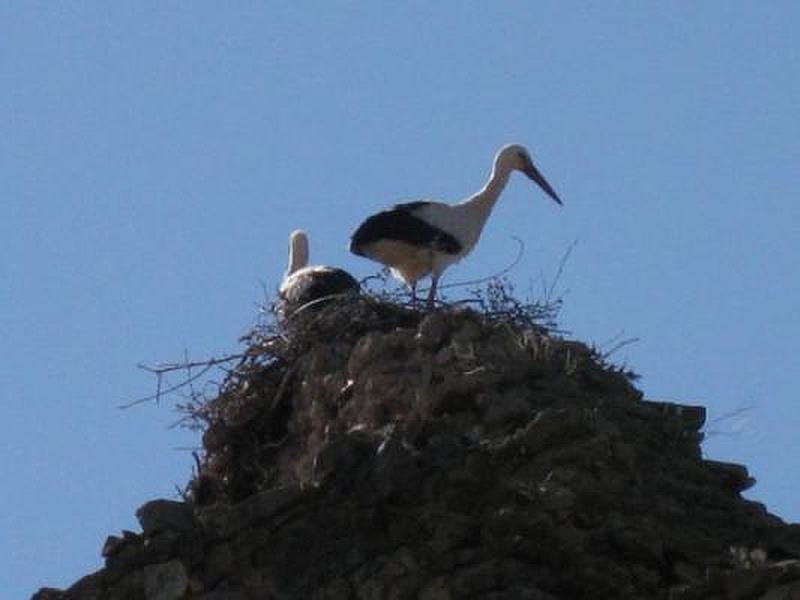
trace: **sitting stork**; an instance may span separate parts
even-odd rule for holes
[[[472,196],[454,205],[431,201],[419,201],[399,204],[369,217],[356,229],[351,238],[350,251],[388,266],[395,277],[403,281],[411,288],[412,300],[416,302],[416,285],[419,279],[430,274],[431,283],[427,307],[433,307],[438,282],[444,270],[467,255],[475,245],[490,214],[512,171],[521,171],[542,188],[547,195],[561,206],[560,198],[534,165],[527,150],[521,145],[507,145],[500,149],[495,158],[491,175],[483,188]]]
[[[346,293],[358,293],[360,289],[359,283],[347,272],[338,268],[326,266],[308,266],[309,248],[308,238],[303,230],[295,230],[289,236],[289,254],[287,270],[278,291],[278,300],[276,311],[280,321],[286,321],[291,314],[307,305],[314,306],[322,303],[326,298]]]

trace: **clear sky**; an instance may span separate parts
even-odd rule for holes
[[[169,428],[177,418],[173,400],[120,412],[117,404],[153,392],[155,381],[135,364],[208,357],[238,350],[237,337],[256,321],[256,308],[283,274],[287,233],[300,226],[310,233],[313,261],[342,266],[361,278],[378,267],[347,252],[348,235],[365,216],[398,200],[428,198],[457,201],[482,186],[497,148],[508,142],[524,143],[566,204],[561,209],[523,177],[514,175],[472,255],[448,272],[444,284],[490,275],[514,259],[517,235],[527,248],[511,277],[520,291],[541,289],[541,276],[552,277],[565,250],[577,241],[559,284],[566,296],[560,324],[577,338],[611,347],[615,338],[640,338],[614,355],[642,375],[639,384],[649,398],[707,405],[711,420],[706,456],[746,464],[760,483],[747,494],[787,520],[800,520],[800,404],[797,393],[800,283],[800,3],[723,1],[697,2],[234,2],[7,2],[0,4],[0,274],[0,370],[4,419],[0,478],[0,597],[23,598],[42,585],[63,587],[101,566],[100,550],[106,535],[138,528],[133,511],[149,498],[172,497],[190,476],[195,435]]]

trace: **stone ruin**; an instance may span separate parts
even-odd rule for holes
[[[41,589],[32,600],[351,600],[559,600],[563,599],[778,600],[800,598],[800,525],[788,524],[739,494],[754,483],[745,467],[702,457],[704,407],[643,399],[633,384],[634,377],[585,344],[565,339],[541,324],[529,307],[513,304],[496,311],[449,307],[428,314],[368,296],[345,299],[298,319],[279,332],[253,331],[242,361],[230,372],[217,397],[183,407],[203,433],[203,451],[182,500],[153,500],[136,511],[143,531],[110,536],[102,550],[106,566],[65,590]]]

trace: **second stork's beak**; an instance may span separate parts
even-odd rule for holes
[[[563,204],[559,197],[541,173],[537,169],[531,161],[526,161],[528,162],[523,171],[528,177],[536,183],[556,202],[560,205]]]

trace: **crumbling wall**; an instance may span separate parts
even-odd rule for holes
[[[523,312],[490,314],[451,308],[426,314],[363,296],[337,304],[296,322],[278,335],[254,335],[249,356],[231,375],[216,399],[190,409],[205,429],[203,457],[184,502],[154,501],[138,510],[143,532],[110,537],[103,550],[107,566],[65,591],[41,590],[35,599],[252,599],[386,600],[628,598],[766,600],[800,597],[800,531],[739,494],[753,483],[744,467],[703,459],[701,449],[704,408],[643,400],[629,375],[583,344],[558,337]]]

